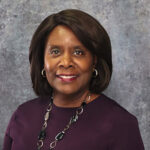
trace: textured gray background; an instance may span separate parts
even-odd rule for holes
[[[105,92],[106,94],[114,99],[138,118],[139,125],[146,150],[150,150],[150,100],[150,40],[150,4],[149,0],[88,0],[84,1],[80,0],[17,0],[0,0],[0,132],[1,130],[0,139],[0,149],[2,148],[3,138],[8,122],[13,112],[17,107],[20,104],[34,97],[35,97],[31,87],[31,83],[29,73],[28,50],[31,38],[36,28],[43,19],[50,14],[67,8],[77,8],[86,11],[98,19],[108,32],[112,41],[114,70],[110,86]]]

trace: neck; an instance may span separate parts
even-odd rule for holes
[[[79,107],[84,100],[86,99],[89,92],[89,90],[87,90],[85,91],[72,94],[64,94],[56,92],[54,92],[53,98],[53,102],[56,106],[63,107]]]

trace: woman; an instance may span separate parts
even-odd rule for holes
[[[8,126],[5,137],[3,150],[45,150],[49,149],[62,150],[128,150],[144,150],[144,148],[140,134],[137,119],[113,100],[106,96],[102,93],[107,87],[110,81],[112,70],[111,46],[109,37],[105,30],[97,20],[84,12],[78,10],[68,9],[51,15],[44,20],[39,26],[34,34],[31,42],[29,58],[31,66],[31,77],[34,91],[39,97],[20,105],[13,115]]]

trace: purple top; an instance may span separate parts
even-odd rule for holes
[[[117,103],[103,94],[101,95],[91,102],[84,106],[84,112],[79,117],[78,121],[71,125],[69,129],[64,136],[62,140],[57,143],[55,150],[144,150],[144,148],[139,129],[138,124],[136,117],[131,114]],[[27,102],[19,106],[12,116],[5,135],[3,150],[37,150],[37,138],[42,126],[46,109],[49,103],[49,98],[45,97],[46,98],[38,98]],[[71,116],[75,113],[76,108],[65,108],[59,107],[53,104],[52,109],[46,132],[47,133],[42,150],[49,150],[49,145],[54,139],[57,134],[62,131],[69,121]]]

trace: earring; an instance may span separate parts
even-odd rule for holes
[[[98,72],[97,69],[94,68],[93,70],[95,70],[92,72],[95,72],[93,77],[96,78],[98,76]]]
[[[41,72],[42,77],[45,78],[46,76],[45,69],[43,68]]]

